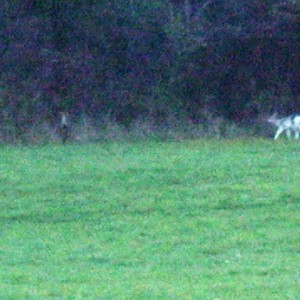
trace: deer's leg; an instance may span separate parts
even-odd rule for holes
[[[274,137],[274,140],[278,139],[278,138],[280,135],[284,130],[284,128],[283,127],[279,127]]]
[[[67,126],[63,126],[61,129],[61,134],[63,143],[65,143],[70,137],[70,128]]]

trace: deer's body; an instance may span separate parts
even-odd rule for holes
[[[290,138],[293,131],[294,133],[295,140],[299,138],[300,130],[300,114],[294,114],[284,118],[279,118],[275,115],[271,116],[267,121],[277,126],[277,130],[275,134],[274,139],[275,140],[279,137],[281,133],[286,132],[287,137]]]

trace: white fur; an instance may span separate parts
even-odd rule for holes
[[[68,122],[66,113],[61,113],[61,120],[60,124],[63,128],[63,126],[68,126]]]
[[[299,139],[300,129],[300,115],[293,115],[283,118],[277,118],[276,114],[275,114],[269,118],[268,121],[269,122],[273,124],[278,128],[275,134],[274,139],[275,140],[279,137],[281,133],[286,132],[287,137],[291,139],[291,134],[293,130],[295,139]]]

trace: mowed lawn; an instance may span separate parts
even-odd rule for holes
[[[0,299],[201,299],[272,299],[300,299],[300,143],[281,139],[276,142],[264,140],[225,140],[169,142],[148,141],[127,143],[123,142],[81,145],[11,146],[0,146]]]

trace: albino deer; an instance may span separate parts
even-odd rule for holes
[[[274,140],[275,140],[279,137],[281,133],[286,132],[287,137],[289,138],[291,137],[291,133],[293,130],[295,138],[296,139],[300,138],[299,137],[300,129],[300,114],[295,114],[288,116],[284,118],[278,118],[276,113],[269,117],[267,121],[273,124],[278,128],[276,134],[275,132]]]

